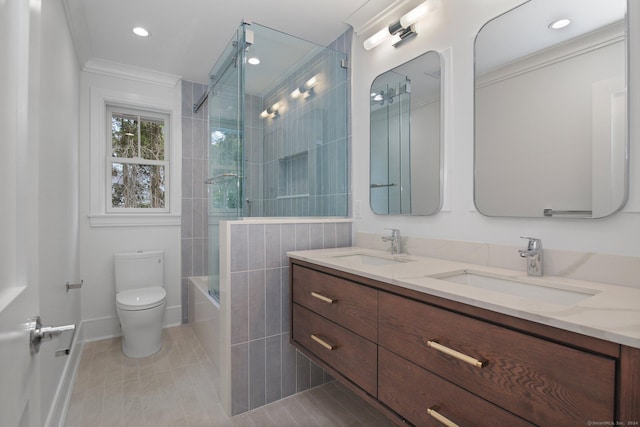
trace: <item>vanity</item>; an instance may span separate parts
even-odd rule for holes
[[[430,258],[404,255],[392,256],[385,252],[354,247],[326,250],[290,252],[291,320],[291,343],[333,376],[400,425],[494,426],[499,425],[585,425],[605,422],[609,425],[637,425],[640,420],[640,330],[630,326],[640,324],[640,310],[626,310],[631,301],[640,301],[640,289],[552,277],[530,278],[521,272]],[[603,307],[611,312],[610,321],[600,322],[589,314],[591,307]],[[625,315],[615,315],[616,298]]]

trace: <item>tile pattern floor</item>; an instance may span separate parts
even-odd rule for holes
[[[354,426],[381,427],[394,425],[390,421],[340,384],[333,382],[234,417],[227,418],[219,402],[212,372],[213,367],[189,324],[164,330],[164,344],[162,350],[150,357],[139,359],[130,359],[121,354],[121,342],[119,338],[93,342],[85,344],[66,419],[65,427],[146,427],[227,427],[238,426],[255,427],[259,426],[296,427]]]

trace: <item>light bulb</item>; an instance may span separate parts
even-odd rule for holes
[[[551,23],[547,26],[551,29],[559,29],[563,28],[567,26],[571,23],[571,20],[567,18],[562,18],[564,19],[559,19]]]
[[[307,80],[308,81],[304,84],[308,87],[306,88],[311,88],[315,86],[317,82],[316,76],[314,76]]]
[[[363,45],[366,50],[370,50],[379,45],[383,42],[391,35],[387,26],[381,30],[370,37],[364,41]]]
[[[428,6],[426,1],[420,5],[401,17],[400,22],[402,27],[406,28],[418,21],[418,20],[428,12]]]
[[[149,35],[149,31],[142,27],[134,27],[132,31],[137,35],[141,37],[148,37]]]

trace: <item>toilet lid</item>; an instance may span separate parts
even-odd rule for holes
[[[126,310],[142,310],[155,307],[163,303],[166,297],[166,292],[164,288],[156,286],[122,291],[116,294],[116,301],[119,308]]]

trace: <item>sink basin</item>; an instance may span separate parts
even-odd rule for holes
[[[599,291],[590,289],[579,288],[565,285],[544,282],[535,279],[506,277],[486,273],[467,270],[437,274],[430,277],[464,285],[531,299],[565,305],[574,305],[599,293]]]
[[[403,263],[411,261],[410,259],[395,257],[391,255],[387,257],[383,256],[379,256],[368,254],[349,254],[345,255],[338,255],[331,258],[349,261],[367,265],[387,265],[392,264]]]

